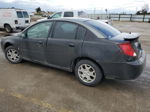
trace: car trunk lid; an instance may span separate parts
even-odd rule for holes
[[[142,35],[138,33],[121,33],[121,34],[114,37],[109,40],[117,41],[122,43],[129,42],[133,48],[136,54],[136,57],[139,57],[141,54],[141,49],[142,51],[141,45],[139,41],[139,37]]]

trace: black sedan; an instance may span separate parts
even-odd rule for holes
[[[2,37],[1,46],[8,61],[14,64],[20,63],[22,60],[26,60],[42,64],[61,69],[72,72],[74,72],[78,80],[83,84],[90,86],[94,86],[101,82],[103,78],[119,79],[124,80],[128,80],[137,78],[142,72],[146,61],[145,53],[142,49],[139,40],[140,35],[136,33],[122,33],[108,24],[90,19],[69,18],[67,19],[59,19],[47,20],[39,22],[31,26],[26,29],[21,33],[15,36],[11,36],[3,38]]]

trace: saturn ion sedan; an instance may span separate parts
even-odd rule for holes
[[[144,50],[142,50],[139,40],[140,35],[136,33],[122,33],[116,29],[109,25],[102,22],[90,19],[73,18],[69,18],[63,19],[55,19],[42,21],[34,24],[26,29],[21,33],[14,36],[10,36],[2,38],[1,42],[1,46],[8,61],[14,64],[20,63],[22,60],[26,60],[41,64],[75,73],[75,75],[80,82],[85,85],[90,86],[95,86],[101,82],[103,78],[107,78],[125,80],[129,80],[137,78],[142,72],[145,65],[146,60],[146,56]]]

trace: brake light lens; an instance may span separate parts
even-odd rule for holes
[[[15,24],[18,24],[18,20],[15,20]]]
[[[119,44],[119,46],[125,55],[131,56],[134,57],[136,56],[136,54],[133,48],[130,43],[123,43]]]

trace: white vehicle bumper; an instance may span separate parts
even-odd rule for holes
[[[30,24],[25,24],[27,25],[17,25],[13,26],[13,30],[22,30],[28,27]]]

